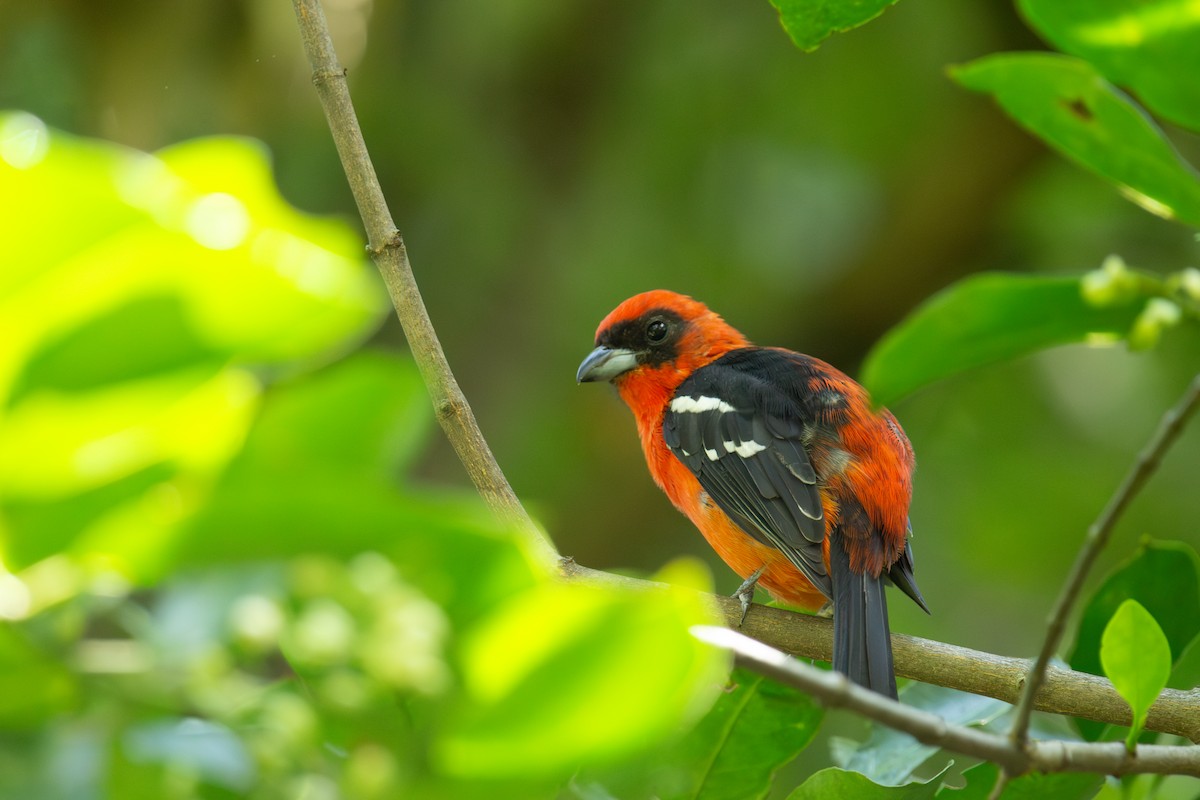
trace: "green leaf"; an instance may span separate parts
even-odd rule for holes
[[[1006,786],[999,800],[1089,800],[1097,795],[1104,782],[1104,777],[1085,773],[1064,773],[1051,774],[1032,774],[1013,779]],[[937,794],[938,800],[987,800],[998,778],[998,768],[993,763],[983,763],[964,770],[963,777],[966,781],[966,787],[959,789],[945,787]]]
[[[1184,690],[1188,690],[1200,687],[1200,636],[1196,636],[1175,660],[1175,664],[1168,682],[1168,687]]]
[[[1158,215],[1200,227],[1200,178],[1191,165],[1184,161],[1153,122],[1124,95],[1118,92],[1086,62],[1054,54],[996,54],[950,70],[953,77],[969,89],[991,93],[1012,118],[1070,159],[1114,183],[1131,200]]]
[[[64,665],[29,642],[24,632],[10,622],[0,622],[0,730],[8,730],[34,728],[69,710],[78,702],[80,691],[75,678]]]
[[[787,796],[787,800],[926,800],[935,797],[941,784],[941,774],[925,783],[915,782],[900,786],[886,786],[878,785],[862,774],[831,767],[815,773],[800,786]]]
[[[572,774],[582,765],[607,762],[652,747],[704,712],[718,691],[729,663],[726,655],[692,638],[688,630],[694,624],[712,624],[716,612],[695,592],[676,588],[652,592],[548,581],[503,605],[466,635],[460,651],[462,678],[468,701],[448,719],[432,755],[444,773],[465,778],[515,778]]]
[[[839,738],[832,740],[834,760],[840,767],[860,773],[881,784],[896,785],[908,780],[925,761],[940,749],[935,745],[923,744],[911,736],[886,726],[874,725],[867,740],[861,743]],[[907,685],[900,691],[900,699],[905,705],[933,713],[954,724],[965,725],[984,725],[1006,712],[1011,706],[999,700],[922,683],[915,682]]]
[[[1200,83],[1187,77],[1200,74],[1200,9],[1195,4],[1178,0],[1157,0],[1134,3],[1127,0],[1020,0],[1019,7],[1031,25],[1059,49],[1090,62],[1110,81],[1133,89],[1143,103],[1163,117],[1193,129],[1200,129]]]
[[[842,0],[770,0],[778,12],[783,27],[797,47],[809,52],[815,50],[823,40],[833,34],[847,31],[862,25],[877,17],[898,0],[853,0],[849,2]]]
[[[1102,634],[1100,656],[1104,671],[1118,692],[1129,704],[1132,710],[1133,722],[1126,740],[1127,749],[1133,749],[1144,725],[1149,708],[1167,683],[1172,667],[1171,649],[1165,635],[1152,615],[1138,602],[1130,599],[1123,602],[1111,619]]]
[[[825,712],[804,693],[736,668],[710,710],[679,740],[640,755],[635,761],[623,761],[606,769],[592,769],[575,776],[570,789],[579,799],[654,797],[672,800],[767,797],[776,772],[810,744]]]
[[[389,482],[412,461],[427,440],[433,424],[432,408],[420,376],[412,359],[369,349],[319,371],[279,383],[268,392],[239,457],[230,470],[254,473],[259,481],[279,481],[290,469],[319,468]]]
[[[1100,652],[1103,630],[1120,605],[1127,599],[1137,600],[1155,619],[1165,634],[1172,653],[1182,656],[1190,643],[1200,634],[1200,557],[1193,548],[1182,542],[1161,541],[1146,538],[1130,559],[1117,566],[1087,601],[1080,619],[1076,641],[1069,660],[1072,669],[1099,675],[1103,674]],[[1078,726],[1089,740],[1097,739],[1104,726],[1081,719]]]
[[[1172,653],[1182,655],[1188,646],[1200,633],[1200,556],[1187,543],[1146,539],[1131,558],[1117,567],[1104,581],[1084,606],[1075,645],[1069,660],[1072,669],[1102,675],[1100,649],[1103,630],[1123,602],[1134,599],[1152,615],[1164,633]]]
[[[676,759],[691,767],[688,789],[664,796],[700,800],[736,800],[767,797],[776,771],[796,757],[813,739],[824,715],[823,709],[804,693],[742,670],[735,670],[728,687],[718,698],[712,709],[681,742]]]
[[[215,480],[238,450],[257,410],[265,366],[291,373],[342,353],[376,327],[386,306],[376,278],[364,262],[357,234],[341,221],[314,218],[289,207],[274,187],[265,148],[249,140],[218,138],[186,142],[153,155],[55,132],[28,114],[0,116],[0,224],[7,255],[0,281],[0,510],[7,520],[1,544],[8,567],[21,568],[57,550],[69,550],[75,559],[140,580],[162,568],[161,556],[181,522],[197,509]]]
[[[1074,277],[1048,277],[986,272],[963,279],[930,298],[878,342],[866,358],[861,378],[877,404],[887,405],[932,382],[975,367],[1015,358],[1049,347],[1103,337],[1109,340],[1126,334],[1142,307],[1131,298],[1100,306],[1088,302],[1083,295],[1083,279]]]

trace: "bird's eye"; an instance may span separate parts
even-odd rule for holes
[[[666,339],[668,332],[668,326],[666,322],[660,319],[650,321],[646,329],[646,335],[649,342],[654,344],[659,343]]]

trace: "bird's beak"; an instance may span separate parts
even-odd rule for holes
[[[637,358],[634,352],[624,349],[613,349],[603,346],[599,346],[590,353],[581,364],[577,372],[577,383],[597,381],[607,381],[613,379],[637,366]]]

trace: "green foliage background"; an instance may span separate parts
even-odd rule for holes
[[[901,2],[869,25],[801,55],[766,4],[350,2],[329,5],[330,20],[376,165],[449,359],[512,483],[565,553],[590,566],[652,572],[682,552],[710,561],[719,591],[738,583],[647,480],[627,411],[606,392],[577,390],[571,378],[601,316],[630,293],[665,286],[704,299],[757,342],[795,347],[856,373],[869,347],[924,299],[961,277],[984,270],[1077,277],[1118,252],[1131,266],[1166,275],[1197,263],[1194,229],[1153,217],[1010,122],[989,98],[958,86],[945,69],[992,53],[1043,47],[1008,3]],[[14,567],[119,548],[124,564],[90,564],[81,578],[46,573],[46,585],[89,589],[46,620],[43,643],[136,630],[162,652],[73,653],[72,658],[188,665],[166,686],[106,685],[162,708],[188,703],[203,715],[240,723],[236,682],[279,675],[268,656],[283,636],[289,659],[310,669],[316,698],[269,692],[247,707],[262,730],[289,732],[287,775],[319,776],[321,742],[307,713],[421,749],[421,700],[408,733],[365,711],[399,686],[419,697],[439,692],[436,665],[398,675],[364,649],[350,662],[331,660],[318,643],[348,633],[337,608],[349,609],[366,643],[393,608],[450,609],[445,631],[469,629],[485,613],[453,593],[463,575],[392,574],[371,551],[434,565],[505,538],[481,518],[451,451],[435,435],[397,325],[357,247],[353,206],[309,81],[289,3],[146,4],[118,2],[0,3],[0,108],[26,109],[54,128],[159,153],[199,192],[235,192],[259,224],[337,256],[317,270],[337,290],[315,303],[301,272],[248,272],[241,263],[191,255],[140,270],[189,231],[182,217],[169,241],[140,240],[140,260],[119,247],[28,291],[39,270],[103,235],[123,236],[140,221],[94,214],[108,198],[66,162],[58,184],[5,185],[4,241],[19,233],[37,246],[0,254],[1,354],[8,423],[27,438],[0,440],[5,564]],[[1159,417],[1200,363],[1194,328],[1141,355],[1119,346],[1060,349],[963,373],[893,403],[919,455],[913,518],[918,577],[935,615],[894,602],[894,629],[995,652],[1031,656],[1042,637],[1042,621],[1083,534]],[[1200,472],[1200,433],[1190,429],[1122,524],[1100,571],[1127,559],[1144,533],[1196,543],[1194,476]],[[221,403],[188,406],[150,426],[164,448],[126,462],[101,454],[110,474],[80,478],[74,445],[145,414],[105,388],[154,377],[160,399],[207,391]],[[367,797],[408,768],[368,741],[341,789]],[[545,591],[522,555],[509,552],[490,587]],[[145,716],[109,723],[140,731],[122,752],[160,753],[173,742]],[[35,711],[77,708],[82,696],[65,672],[27,705]],[[130,612],[129,590],[184,569],[201,570]],[[1200,163],[1200,139],[1164,121],[1170,140],[1193,163]],[[232,641],[238,667],[205,661],[206,643]],[[241,601],[261,626],[229,631],[229,608]],[[138,301],[119,315],[102,314],[113,285]],[[69,729],[77,753],[95,753],[96,729]],[[171,217],[170,191],[161,187],[145,214]],[[955,74],[966,86],[986,80],[986,61]],[[272,180],[298,209],[347,221],[301,216],[272,197]],[[62,665],[29,655],[27,669],[55,676]],[[236,762],[221,762],[227,792],[241,785]],[[1031,20],[1054,12],[1053,3],[1019,3]],[[47,389],[79,406],[33,405]],[[1175,103],[1167,118],[1191,125],[1186,98]],[[134,157],[72,145],[114,165]],[[294,267],[303,260],[283,249],[262,258]],[[187,141],[214,134],[254,137],[269,152],[245,140]],[[29,763],[31,750],[7,749],[8,764]],[[117,566],[118,585],[86,584]],[[5,633],[0,652],[29,646]],[[134,174],[141,191],[163,176]],[[54,216],[22,215],[49,203]]]

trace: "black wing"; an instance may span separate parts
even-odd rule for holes
[[[681,384],[668,408],[663,423],[664,441],[678,459],[691,470],[713,501],[750,536],[785,553],[791,562],[827,597],[832,597],[831,581],[823,559],[825,525],[816,474],[803,443],[806,412],[771,381],[761,377],[771,372],[727,366],[720,359],[697,371]],[[772,362],[778,358],[774,351],[754,349],[753,356]]]

